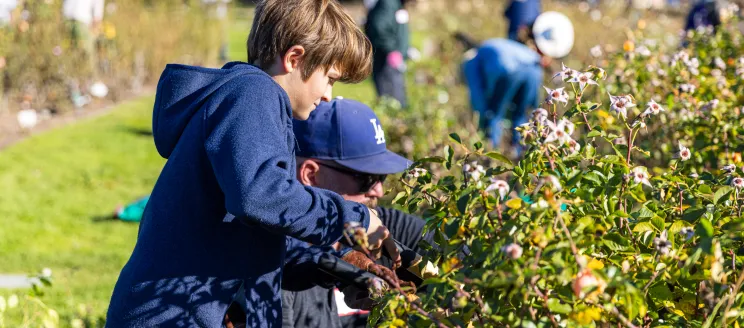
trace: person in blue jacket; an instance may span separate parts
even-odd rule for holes
[[[494,38],[478,44],[462,33],[458,33],[454,36],[468,48],[462,68],[465,81],[469,90],[471,106],[473,110],[480,114],[479,127],[490,138],[492,145],[497,148],[500,144],[504,128],[504,118],[508,118],[512,129],[527,121],[527,110],[538,107],[540,87],[543,81],[543,66],[548,65],[549,59],[543,56],[537,51],[522,43],[507,39]],[[510,145],[515,149],[519,149],[519,134],[513,131]]]
[[[167,161],[155,185],[144,212],[133,253],[121,272],[113,292],[107,315],[107,327],[220,327],[230,304],[238,298],[243,304],[248,327],[280,327],[282,318],[281,285],[288,236],[316,245],[331,245],[340,239],[347,228],[356,230],[353,235],[363,234],[366,227],[372,252],[379,253],[384,243],[388,252],[397,255],[394,244],[377,216],[364,205],[346,200],[334,192],[302,185],[295,178],[295,141],[292,118],[306,119],[322,99],[330,100],[334,81],[358,82],[369,76],[372,50],[369,42],[336,0],[263,0],[257,4],[252,28],[248,40],[248,63],[234,62],[217,69],[169,64],[164,70],[158,84],[153,113],[153,133],[156,149]]]
[[[695,30],[702,27],[709,27],[717,28],[721,23],[721,19],[719,10],[715,0],[696,0],[688,13],[685,24],[685,30],[689,31],[691,30]]]
[[[409,13],[406,6],[414,0],[379,0],[368,3],[369,9],[365,26],[365,31],[374,48],[374,55],[372,76],[378,96],[396,99],[402,107],[407,107],[407,99],[404,73],[406,69],[405,61],[408,57],[409,43]]]
[[[504,16],[509,20],[509,24],[507,34],[510,40],[523,42],[528,31],[542,11],[541,4],[541,0],[512,0],[505,11]],[[520,38],[520,34],[522,34],[523,38]]]

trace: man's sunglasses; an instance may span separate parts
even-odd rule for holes
[[[360,187],[359,193],[363,194],[369,192],[378,182],[383,183],[388,175],[368,174],[359,172],[348,169],[338,166],[332,165],[318,161],[318,164],[348,175],[352,177],[356,180]]]

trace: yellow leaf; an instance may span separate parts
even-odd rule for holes
[[[587,267],[592,269],[599,270],[604,268],[604,266],[603,262],[600,261],[595,259],[592,259],[587,265]]]
[[[587,325],[601,318],[601,313],[599,308],[594,307],[590,307],[578,312],[574,312],[571,314],[571,318],[578,323],[582,325]]]
[[[671,311],[677,315],[682,317],[685,318],[685,313],[682,311],[678,309],[672,309]]]
[[[514,198],[512,199],[511,199],[505,203],[508,208],[513,209],[520,209],[522,206],[522,199],[518,198]]]

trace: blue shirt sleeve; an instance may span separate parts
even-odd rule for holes
[[[341,238],[345,223],[355,221],[367,227],[369,223],[369,213],[365,206],[344,200],[340,195],[329,191],[301,185],[294,177],[293,141],[290,119],[286,117],[287,99],[268,77],[264,83],[269,85],[257,85],[255,77],[235,81],[233,90],[228,90],[225,97],[219,100],[219,104],[208,106],[211,110],[205,112],[205,149],[219,185],[224,195],[225,206],[228,212],[245,223],[260,226],[272,232],[290,236],[317,245],[330,245]],[[240,82],[253,84],[247,87]]]
[[[472,109],[478,113],[482,113],[485,111],[487,104],[485,90],[485,79],[478,63],[479,59],[478,54],[474,58],[468,61],[463,64],[463,70],[466,82],[468,87]]]

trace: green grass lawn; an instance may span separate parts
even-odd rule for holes
[[[114,284],[121,268],[130,254],[136,239],[138,225],[100,218],[111,214],[117,205],[149,193],[164,162],[154,148],[150,130],[153,96],[147,96],[124,104],[103,116],[31,137],[0,152],[0,217],[4,221],[0,232],[0,268],[3,273],[35,273],[45,267],[53,269],[54,285],[42,299],[64,315],[81,303],[90,305],[96,314],[104,314]]]

